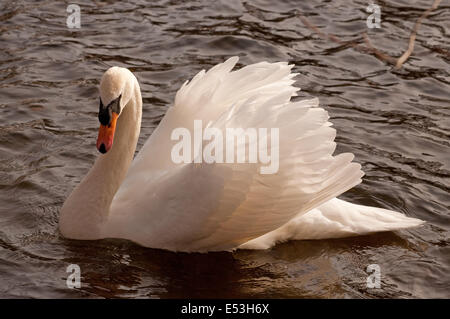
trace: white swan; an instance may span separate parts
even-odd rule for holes
[[[133,161],[141,124],[142,100],[138,81],[130,71],[124,68],[112,67],[103,75],[100,85],[101,102],[99,116],[101,123],[97,146],[102,153],[88,173],[67,199],[61,210],[59,226],[61,234],[67,238],[88,240],[106,238],[124,238],[148,247],[179,251],[196,252],[231,250],[236,248],[259,249],[269,248],[278,242],[293,239],[315,239],[334,238],[407,228],[422,225],[422,221],[389,210],[353,204],[334,198],[361,182],[363,174],[359,164],[352,163],[353,155],[349,153],[333,156],[335,132],[328,120],[327,112],[318,106],[317,98],[295,102],[289,101],[299,89],[292,86],[294,74],[290,73],[292,66],[285,63],[257,63],[232,72],[239,58],[233,57],[209,70],[199,72],[190,82],[186,82],[176,94],[175,102]],[[171,159],[171,150],[175,142],[170,139],[174,128],[185,127],[192,132],[194,120],[200,120],[207,126],[219,128],[279,127],[279,171],[275,174],[259,174],[260,163],[231,164],[223,163],[198,163],[176,164]]]

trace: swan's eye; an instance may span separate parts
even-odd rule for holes
[[[119,115],[121,110],[120,105],[121,95],[119,95],[119,97],[110,102],[107,106],[104,106],[100,97],[100,103],[98,117],[101,124],[106,126],[111,124],[112,116],[112,112],[117,113],[115,114]]]

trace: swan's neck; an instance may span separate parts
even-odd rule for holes
[[[97,239],[102,238],[102,229],[104,224],[108,217],[110,206],[115,194],[119,188],[126,175],[134,155],[140,130],[142,111],[142,100],[139,85],[135,79],[134,91],[130,100],[123,110],[117,122],[113,146],[107,153],[98,157],[93,166],[88,173],[80,183],[73,191],[62,207],[60,214],[60,230],[63,236],[68,238],[85,239]]]

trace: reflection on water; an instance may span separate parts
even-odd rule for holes
[[[318,37],[292,13],[297,8],[324,32],[336,34],[343,40],[355,40],[366,31],[376,47],[398,57],[406,47],[410,29],[414,22],[431,3],[424,1],[381,2],[382,29],[367,30],[365,2],[357,1],[309,2],[285,1],[276,5],[269,1],[153,1],[149,3],[137,0],[128,2],[81,1],[81,29],[72,31],[66,27],[66,4],[51,1],[29,2],[25,1],[1,2],[0,9],[0,297],[289,297],[449,297],[450,248],[449,243],[449,104],[449,7],[443,2],[421,26],[413,55],[399,71],[372,56]],[[88,170],[96,157],[95,141],[98,122],[96,117],[99,79],[108,66],[118,65],[130,68],[140,80],[144,102],[143,125],[138,149],[158,124],[181,84],[201,69],[208,68],[232,55],[240,55],[240,66],[264,60],[293,62],[302,96],[318,96],[338,131],[338,152],[352,151],[367,173],[363,183],[345,194],[343,198],[358,203],[389,208],[428,221],[426,226],[413,230],[336,240],[292,242],[282,244],[268,251],[238,251],[234,253],[182,254],[143,248],[123,240],[84,242],[65,240],[57,232],[58,211],[70,191]],[[79,264],[82,272],[82,289],[70,290],[65,286],[66,267],[73,263]],[[381,266],[381,289],[368,289],[366,268],[370,263]]]

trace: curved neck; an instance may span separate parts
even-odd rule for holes
[[[119,188],[126,175],[133,158],[139,136],[142,112],[142,100],[139,85],[134,78],[133,91],[129,100],[118,119],[116,129],[113,146],[108,153],[99,156],[90,170],[77,187],[73,191],[62,207],[60,214],[60,230],[64,237],[80,239],[97,239],[102,238],[102,227],[108,216],[110,206],[115,194]]]

